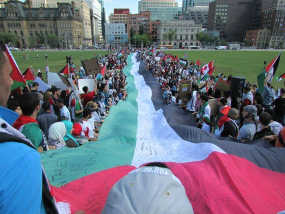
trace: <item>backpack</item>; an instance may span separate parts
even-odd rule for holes
[[[47,214],[58,214],[58,211],[55,204],[52,196],[51,195],[46,177],[43,171],[42,172],[42,198],[45,209]],[[11,142],[21,143],[26,145],[36,150],[33,146],[31,146],[29,142],[25,141],[25,140],[6,133],[0,132],[0,143],[4,143]]]

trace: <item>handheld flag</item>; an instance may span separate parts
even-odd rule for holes
[[[28,81],[34,81],[35,79],[35,77],[31,69],[29,68],[27,68],[25,72],[23,74],[25,80]]]
[[[201,65],[200,60],[197,60],[196,63],[196,64],[199,68]]]
[[[280,58],[280,53],[279,56],[275,57],[270,63],[270,64],[267,65],[266,70],[266,79],[268,82],[272,82],[272,80],[277,70],[279,64]]]
[[[266,78],[266,71],[264,71],[258,75],[257,78],[258,87],[258,91],[262,94],[264,90],[264,82]]]
[[[24,87],[26,86],[26,82],[14,58],[7,45],[5,45],[5,52],[7,55],[10,63],[12,67],[12,71],[10,75],[10,76],[14,82],[13,83],[11,87],[11,91],[12,90],[16,89],[20,87]]]
[[[69,75],[69,66],[67,63],[66,65],[59,73],[66,75]]]
[[[211,76],[213,73],[215,68],[214,65],[214,61],[212,61],[202,67],[201,70],[202,77],[201,80],[202,80],[207,76]]]
[[[106,70],[106,64],[101,70],[102,77],[103,75],[104,77]]]

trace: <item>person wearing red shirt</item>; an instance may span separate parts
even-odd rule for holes
[[[81,94],[81,99],[84,106],[86,106],[86,105],[88,102],[93,100],[96,94],[96,93],[95,91],[89,92],[87,91],[89,90],[87,86],[84,86],[83,88],[84,94]]]

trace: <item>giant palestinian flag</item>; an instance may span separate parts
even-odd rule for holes
[[[163,105],[159,84],[154,81],[152,75],[148,72],[142,72],[143,76],[139,73],[139,69],[144,70],[144,65],[137,62],[135,56],[133,55],[128,57],[128,64],[124,71],[127,76],[128,99],[112,108],[101,129],[98,141],[89,143],[75,149],[65,148],[59,150],[46,152],[41,156],[51,187],[52,193],[61,208],[61,213],[73,213],[81,209],[87,214],[101,213],[104,207],[109,192],[114,184],[123,177],[138,167],[150,162],[165,162],[185,188],[187,196],[193,207],[195,213],[277,213],[285,209],[285,149],[270,148],[266,149],[258,145],[248,145],[219,140],[212,136],[190,125],[195,124],[190,115],[173,105]]]

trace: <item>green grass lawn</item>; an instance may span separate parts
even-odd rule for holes
[[[265,61],[269,62],[280,53],[277,51],[195,51],[182,51],[165,51],[169,53],[183,57],[186,52],[188,55],[188,59],[195,61],[199,59],[202,64],[205,64],[212,60],[215,60],[216,74],[223,73],[227,75],[231,74],[234,76],[240,76],[244,77],[252,83],[256,83],[257,75],[262,71]],[[51,72],[59,72],[66,64],[66,56],[72,56],[72,59],[76,66],[81,66],[81,60],[89,59],[97,55],[105,55],[108,51],[96,50],[86,50],[64,51],[60,50],[56,51],[46,51],[28,51],[24,52],[20,51],[13,52],[15,58],[22,72],[24,72],[27,67],[31,67],[35,70],[41,69],[41,71],[45,71],[45,67],[48,63]],[[282,55],[277,73],[276,77],[285,72],[285,60]],[[282,82],[277,82],[275,79],[272,84],[276,87],[283,86]],[[45,55],[48,55],[48,61],[45,60]]]
[[[264,65],[264,61],[267,61],[267,64],[276,56],[280,53],[277,51],[165,51],[174,55],[178,55],[179,57],[183,57],[186,52],[188,55],[188,59],[193,61],[200,60],[201,64],[205,64],[214,59],[216,68],[215,72],[216,74],[221,73],[228,75],[239,76],[244,77],[248,80],[253,83],[257,83],[257,76],[263,69]],[[285,58],[281,55],[279,66],[277,72],[276,77],[282,75],[280,74],[285,73]],[[273,84],[276,88],[277,87],[283,86],[283,83],[275,80],[274,79]]]
[[[97,50],[78,50],[70,51],[62,50],[54,51],[56,50],[46,51],[47,50],[39,51],[29,51],[31,50],[23,52],[24,51],[14,51],[13,54],[17,63],[23,73],[28,67],[32,67],[35,71],[36,70],[40,69],[41,71],[45,71],[46,64],[47,66],[48,64],[50,71],[55,72],[59,72],[66,64],[66,56],[72,56],[72,60],[78,68],[81,64],[81,61],[87,59],[93,58],[97,55],[104,55],[108,52],[107,51]],[[47,61],[45,58],[46,54],[48,57]]]

